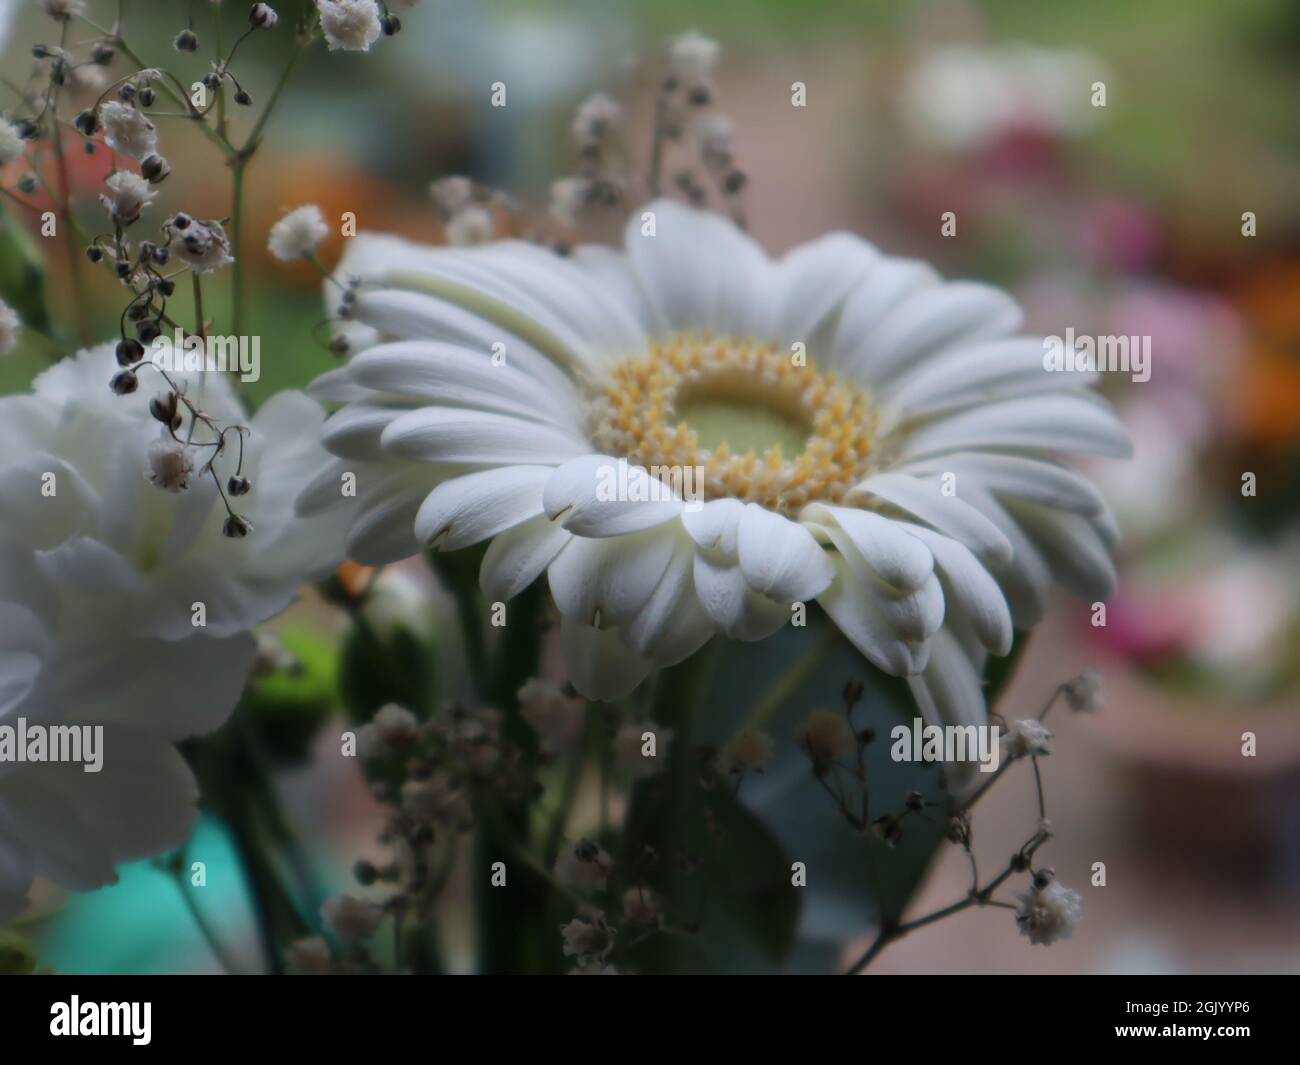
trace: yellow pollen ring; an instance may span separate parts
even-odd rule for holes
[[[597,447],[643,467],[702,468],[704,498],[732,497],[793,516],[812,501],[837,502],[869,473],[869,458],[878,423],[877,411],[865,392],[774,346],[748,339],[689,334],[651,343],[647,354],[616,363],[592,401],[592,434]],[[703,423],[693,425],[682,413],[699,410],[728,411],[732,428],[747,417],[757,429],[746,433],[745,447],[736,446],[725,436],[702,443]],[[760,448],[749,442],[773,422],[787,427]],[[787,459],[779,437],[798,440],[803,448]]]

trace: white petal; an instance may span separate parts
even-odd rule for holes
[[[554,428],[496,413],[445,408],[428,408],[405,413],[383,429],[382,445],[386,454],[430,462],[493,465],[558,463],[591,450],[584,440]]]
[[[1030,629],[1041,620],[1045,612],[1052,581],[1051,569],[1042,554],[1018,523],[997,500],[980,488],[967,493],[969,500],[1004,533],[1013,547],[1013,559],[1002,563],[986,562],[987,567],[1000,586],[1007,600],[1015,628]]]
[[[1113,594],[1116,584],[1116,574],[1107,546],[1091,522],[1082,517],[1031,504],[1013,502],[1008,502],[1008,509],[1047,558],[1058,581],[1074,594],[1085,600],[1105,600]]]
[[[566,616],[561,618],[561,645],[570,682],[586,698],[604,701],[618,700],[630,694],[651,670],[652,663],[629,648],[617,629],[599,629],[579,623]]]
[[[748,504],[739,521],[737,543],[741,570],[751,587],[769,597],[784,603],[805,602],[815,599],[831,582],[834,572],[824,550],[808,530],[795,522],[755,504]]]
[[[923,669],[928,655],[927,643],[904,640],[881,606],[882,586],[864,580],[853,572],[848,561],[836,554],[832,559],[837,573],[831,585],[817,600],[835,624],[869,661],[888,674],[896,676],[906,676]]]
[[[934,571],[934,561],[928,549],[907,533],[908,525],[863,509],[813,504],[805,509],[801,517],[815,521],[835,523],[847,535],[866,562],[882,580],[899,589],[915,589],[924,584]]]
[[[755,242],[731,223],[711,212],[693,209],[667,200],[657,200],[631,215],[625,229],[625,246],[648,302],[654,308],[659,332],[712,330],[718,333],[748,333],[764,310],[762,297],[766,290],[772,266]],[[642,216],[646,211],[655,214],[654,235],[643,234]]]
[[[917,289],[893,308],[862,339],[864,354],[858,364],[872,382],[879,383],[950,348],[1007,335],[1019,327],[1022,317],[1019,307],[1008,294],[990,286],[971,282],[950,282],[936,286]]]
[[[644,469],[608,455],[588,454],[561,464],[545,485],[543,504],[546,514],[577,535],[588,537],[610,537],[651,528],[671,520],[681,513],[683,505],[666,485],[652,478]]]
[[[628,645],[636,652],[649,658],[661,666],[672,665],[693,653],[708,640],[715,630],[712,620],[700,605],[694,588],[693,575],[694,546],[682,536],[678,541],[672,560],[653,594],[629,625],[625,634]]]
[[[1004,655],[1009,652],[1014,634],[1009,608],[997,582],[964,545],[952,539],[917,525],[906,526],[911,535],[923,542],[932,553],[949,597],[960,612],[969,619],[982,645],[995,654]]]
[[[917,458],[948,451],[991,448],[1027,448],[1124,458],[1131,457],[1131,447],[1126,430],[1104,402],[1086,393],[1049,393],[994,402],[940,418],[904,438],[902,452],[903,459]]]
[[[746,505],[737,499],[728,497],[709,501],[698,509],[684,509],[682,516],[683,525],[702,553],[715,561],[734,563],[738,561],[738,527]]]
[[[480,587],[492,601],[506,601],[530,586],[574,536],[559,526],[540,515],[494,537],[484,556],[480,568]]]
[[[542,486],[553,472],[550,466],[506,466],[469,474],[443,482],[424,499],[415,518],[415,536],[423,543],[436,546],[441,550],[456,550],[479,542],[541,513],[542,507]]]
[[[77,534],[93,532],[92,526],[98,514],[99,500],[93,489],[73,467],[53,454],[29,454],[0,472],[0,536],[14,543],[42,550],[51,548]],[[47,490],[51,485],[54,489],[53,495]]]
[[[580,435],[572,388],[559,393],[547,393],[536,379],[508,364],[508,348],[503,351],[507,361],[499,365],[493,362],[490,352],[480,352],[460,346],[424,341],[406,341],[375,346],[355,357],[348,368],[354,381],[366,388],[443,405],[494,411],[549,424]]]
[[[1096,379],[1096,373],[1047,371],[1043,366],[1044,342],[1038,337],[1018,337],[961,346],[909,368],[890,382],[882,392],[886,401],[907,416],[1017,395],[1081,387]]]
[[[791,619],[790,605],[773,601],[750,587],[738,565],[717,561],[698,553],[694,561],[693,578],[696,593],[703,609],[729,638],[745,641],[765,639]]]
[[[988,724],[987,707],[983,693],[980,676],[953,636],[944,630],[934,637],[930,661],[922,676],[909,678],[909,683],[925,723],[941,726],[984,726]],[[949,789],[957,795],[972,785],[977,772],[976,763],[965,761],[958,763],[947,763],[945,769]]]
[[[846,297],[880,259],[879,251],[858,236],[847,233],[832,233],[791,250],[776,264],[772,281],[772,334],[774,341],[782,346],[802,341],[811,352],[821,349],[829,339],[825,336]]]
[[[575,536],[549,567],[548,577],[557,608],[565,616],[589,625],[622,625],[628,623],[647,602],[662,578],[673,555],[675,539],[670,530],[653,529],[620,537],[591,539]]]
[[[923,460],[899,469],[912,475],[933,476],[949,471],[956,472],[960,493],[963,476],[967,474],[975,478],[981,487],[997,496],[1007,496],[1091,516],[1099,515],[1106,508],[1102,496],[1089,480],[1074,471],[1045,460],[1009,454],[970,452]]]
[[[940,531],[968,545],[979,557],[1005,561],[1011,557],[1011,545],[1000,530],[976,509],[959,497],[944,495],[939,481],[924,481],[897,473],[879,473],[856,485],[853,492],[874,495],[929,523]]]

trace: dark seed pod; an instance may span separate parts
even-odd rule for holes
[[[28,173],[22,176],[18,182],[19,191],[28,194],[35,192],[38,187],[38,181],[34,174]]]
[[[214,72],[206,74],[202,79],[202,82],[206,88],[214,92],[220,88],[221,82],[221,77]]]
[[[118,343],[115,350],[116,359],[119,365],[125,367],[130,366],[142,360],[144,355],[144,348],[140,341],[126,337]]]
[[[138,302],[131,305],[126,312],[126,317],[132,321],[138,321],[146,317],[149,313],[150,309],[148,304],[143,302]]]
[[[162,279],[158,285],[158,291],[165,297],[170,297],[175,292],[175,282],[170,279]],[[155,258],[159,255],[167,253],[167,249],[161,247],[157,252]]]
[[[130,102],[134,100],[137,94],[137,89],[135,85],[130,82],[126,82],[119,88],[118,93],[119,98],[125,102]]]
[[[223,526],[223,535],[229,538],[245,538],[252,529],[251,523],[241,516],[232,514],[226,520]]]
[[[138,98],[140,106],[145,107],[152,107],[156,101],[156,95],[153,89],[149,87],[144,87],[139,92]]]
[[[177,51],[182,52],[192,53],[196,51],[198,47],[198,39],[195,33],[191,30],[187,28],[178,33],[173,42],[173,46]]]
[[[151,415],[158,421],[165,425],[174,426],[178,418],[178,398],[175,392],[168,392],[165,397],[160,396],[152,399],[149,406]]]
[[[174,215],[171,221],[173,226],[179,230],[184,230],[188,228],[192,222],[192,218],[185,213],[181,212]]]
[[[116,272],[119,278],[125,279],[131,275],[131,265],[127,260],[116,260]]]
[[[122,370],[113,376],[110,382],[110,388],[116,395],[127,395],[137,391],[139,384],[136,374],[130,370]]]
[[[231,496],[241,496],[245,495],[250,491],[252,486],[250,481],[246,478],[237,475],[233,475],[228,479],[227,490]]]
[[[251,95],[241,89],[235,93],[234,100],[236,104],[243,106],[251,106],[253,101]]]
[[[256,29],[271,30],[277,25],[279,16],[267,3],[254,3],[251,8],[249,14],[249,21]]]
[[[99,124],[96,112],[92,109],[86,109],[79,113],[74,120],[74,124],[79,131],[88,137],[94,135],[98,128]]]
[[[93,263],[98,263],[103,260],[104,254],[102,250],[96,245],[91,245],[86,248],[85,254],[88,260]]]
[[[154,153],[146,157],[141,164],[141,171],[146,180],[153,184],[161,183],[171,172],[170,166],[166,159],[158,154]]]
[[[146,319],[138,324],[136,328],[137,336],[140,342],[147,345],[153,343],[163,332],[155,320],[151,319]]]
[[[401,29],[401,23],[399,18],[393,14],[388,14],[381,19],[381,28],[384,35],[389,36],[395,36]]]
[[[92,61],[97,65],[103,66],[111,63],[115,56],[115,50],[111,47],[101,42],[94,47],[91,54]]]

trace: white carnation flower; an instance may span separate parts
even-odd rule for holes
[[[330,232],[319,207],[315,205],[304,205],[291,211],[273,225],[269,234],[268,249],[275,258],[281,261],[289,262],[314,255]]]
[[[1021,901],[1015,915],[1021,934],[1029,937],[1031,943],[1046,945],[1069,938],[1082,919],[1082,905],[1079,893],[1062,885],[1054,879],[1041,888],[1034,887],[1016,897]]]
[[[374,0],[316,0],[322,28],[329,50],[368,51],[370,47],[381,35],[382,30],[378,8]]]
[[[157,194],[149,182],[139,175],[129,171],[116,171],[104,181],[111,195],[101,194],[100,201],[109,212],[115,224],[125,227],[137,221],[145,207],[152,203]]]
[[[633,214],[622,251],[579,246],[567,258],[516,240],[473,249],[434,249],[379,235],[351,240],[339,277],[362,279],[345,335],[358,356],[312,386],[320,400],[345,404],[325,425],[325,445],[337,458],[298,501],[303,514],[336,507],[353,509],[348,551],[358,562],[385,562],[431,547],[450,551],[489,540],[479,579],[491,600],[508,600],[545,573],[562,618],[561,641],[573,685],[590,698],[620,699],[654,668],[682,660],[716,633],[760,640],[790,620],[792,604],[816,601],[872,664],[908,679],[928,721],[981,724],[987,719],[981,677],[987,654],[1007,654],[1014,630],[1037,622],[1054,578],[1091,600],[1110,594],[1115,526],[1095,488],[1053,458],[1062,452],[1125,456],[1128,438],[1108,407],[1089,393],[1087,375],[1043,370],[1041,339],[1014,336],[1022,317],[1012,298],[988,285],[943,281],[924,263],[890,258],[852,234],[834,233],[771,261],[750,237],[717,215],[659,201]],[[336,485],[345,469],[357,473],[357,497],[340,500]]]
[[[5,166],[15,161],[24,155],[26,148],[26,143],[23,139],[17,125],[0,116],[0,166]]]
[[[17,312],[5,301],[0,300],[0,356],[8,355],[16,348],[22,328],[22,322]]]
[[[112,345],[104,345],[62,361],[36,378],[33,395],[0,397],[0,540],[37,551],[42,570],[60,589],[77,598],[111,595],[120,625],[137,635],[179,640],[194,634],[193,603],[205,604],[205,634],[227,637],[282,612],[303,582],[329,571],[342,556],[339,523],[295,520],[292,503],[301,486],[328,459],[318,442],[324,412],[302,393],[282,392],[264,403],[250,421],[219,372],[171,375],[220,425],[247,424],[241,473],[253,488],[230,501],[253,525],[248,537],[234,540],[222,534],[225,511],[216,488],[235,474],[239,456],[238,434],[228,432],[224,451],[213,460],[213,434],[200,424],[190,444],[200,457],[184,492],[158,491],[184,474],[184,462],[161,466],[157,450],[160,426],[148,413],[149,400],[164,383],[151,367],[138,370],[145,387],[128,396],[115,396],[107,385],[117,368]],[[48,474],[54,475],[55,495],[44,492]]]
[[[109,148],[139,161],[157,152],[158,138],[155,126],[142,112],[131,106],[118,100],[109,100],[101,106],[99,116],[105,135],[105,140]]]
[[[97,773],[75,762],[0,761],[0,922],[22,910],[32,878],[42,876],[72,890],[91,890],[116,881],[116,867],[182,845],[196,820],[194,778],[173,742],[217,728],[236,704],[251,665],[255,642],[246,634],[221,639],[199,634],[177,641],[152,638],[121,622],[113,597],[71,597],[43,572],[40,558],[28,548],[3,544],[0,559],[0,722],[15,728],[20,717],[30,726],[102,726]],[[43,503],[29,499],[22,513],[37,512]]]

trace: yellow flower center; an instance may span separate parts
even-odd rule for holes
[[[704,499],[732,497],[793,516],[811,501],[836,502],[865,476],[879,418],[866,392],[818,370],[812,362],[768,344],[746,339],[690,334],[652,342],[648,354],[618,362],[594,399],[592,432],[596,446],[651,471],[702,468]]]

